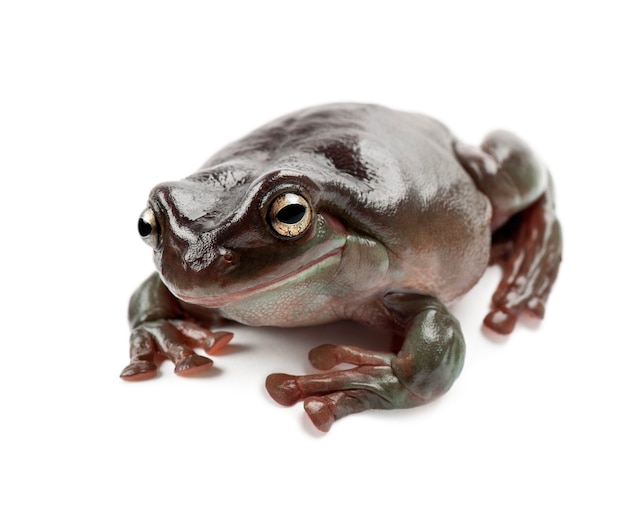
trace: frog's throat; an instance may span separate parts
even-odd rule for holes
[[[216,296],[198,297],[187,296],[180,293],[174,293],[175,296],[185,302],[210,308],[216,308],[226,306],[256,295],[279,288],[289,283],[300,282],[304,280],[313,274],[325,264],[333,261],[336,257],[342,253],[344,247],[339,247],[321,256],[315,260],[289,273],[267,281],[229,294]]]

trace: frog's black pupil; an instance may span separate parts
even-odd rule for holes
[[[146,221],[142,218],[140,218],[138,222],[138,230],[141,237],[148,237],[152,232],[152,228],[151,224]]]
[[[306,209],[303,205],[295,204],[291,204],[286,206],[278,212],[276,216],[282,223],[289,224],[295,224],[302,220],[306,213]]]

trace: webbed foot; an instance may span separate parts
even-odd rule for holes
[[[492,229],[497,230],[493,235],[491,255],[491,263],[502,265],[503,277],[492,299],[492,309],[484,320],[484,325],[502,335],[512,332],[521,313],[526,310],[542,319],[545,309],[545,304],[558,272],[562,248],[561,229],[555,213],[552,182],[546,168],[523,141],[510,132],[496,131],[487,136],[479,149],[457,142],[454,147],[458,159],[479,188],[490,200],[492,207]]]
[[[328,370],[340,364],[355,365],[354,368],[304,376],[295,376],[283,374],[271,374],[266,381],[267,390],[274,400],[287,407],[303,399],[305,410],[316,427],[322,431],[328,431],[333,422],[347,415],[370,409],[385,409],[408,408],[424,404],[440,396],[448,390],[461,371],[465,352],[465,346],[458,322],[438,299],[414,293],[397,293],[389,292],[380,300],[392,316],[388,324],[397,336],[402,338],[402,345],[397,353],[369,351],[356,347],[340,345],[322,345],[309,352],[309,360],[317,369]]]
[[[396,354],[370,351],[350,346],[323,345],[312,350],[309,355],[310,362],[318,369],[328,370],[342,363],[357,365],[353,369],[303,376],[296,376],[284,374],[271,374],[266,381],[266,387],[271,397],[278,403],[285,406],[290,406],[304,399],[304,409],[313,423],[319,430],[327,432],[335,421],[348,415],[370,409],[387,409],[412,407],[425,402],[410,392],[400,381],[394,372],[392,364]]]
[[[484,320],[485,326],[501,334],[508,334],[513,330],[518,319],[522,312],[527,311],[539,318],[543,318],[547,299],[558,272],[562,253],[562,239],[560,225],[555,215],[551,191],[547,191],[539,200],[516,216],[494,235],[491,262],[500,265],[503,270],[502,279],[493,296],[491,310]]]
[[[212,367],[213,362],[210,358],[196,354],[193,348],[201,348],[208,354],[214,354],[232,339],[232,333],[223,331],[214,332],[193,322],[179,319],[150,321],[142,324],[133,329],[130,339],[130,363],[121,371],[120,378],[127,380],[142,380],[154,377],[157,372],[157,361],[162,357],[171,360],[175,366],[175,373],[182,376],[192,376],[203,372]]]

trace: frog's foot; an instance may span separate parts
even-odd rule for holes
[[[411,393],[399,380],[393,370],[392,365],[395,355],[391,353],[380,353],[349,346],[323,345],[312,350],[309,355],[310,362],[318,369],[327,370],[341,363],[358,365],[353,369],[303,376],[295,376],[284,374],[271,374],[266,381],[266,388],[273,399],[281,405],[290,406],[304,399],[304,408],[311,420],[318,429],[325,432],[329,430],[334,421],[351,414],[370,409],[387,409],[411,407],[425,402]]]
[[[562,245],[561,229],[555,215],[550,191],[532,205],[517,215],[495,234],[492,249],[491,262],[501,265],[503,272],[502,279],[492,299],[492,309],[483,321],[486,326],[499,334],[507,334],[512,331],[521,313],[526,310],[538,318],[543,318],[547,299],[558,272],[561,259]]]
[[[132,331],[130,339],[130,363],[124,369],[120,375],[123,380],[141,380],[154,377],[157,372],[157,359],[164,357],[172,361],[175,366],[175,373],[182,376],[189,376],[196,375],[210,368],[213,362],[210,358],[196,354],[192,348],[199,347],[209,354],[214,354],[231,340],[233,333],[221,331],[214,332],[191,321],[177,320],[162,320],[143,323]]]

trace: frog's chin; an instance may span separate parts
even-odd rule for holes
[[[214,296],[197,297],[174,292],[175,296],[184,302],[209,308],[217,308],[227,306],[244,300],[251,297],[267,292],[284,288],[292,284],[300,282],[312,276],[334,261],[338,261],[342,250],[341,246],[325,254],[313,261],[289,273],[261,283],[230,293]]]

